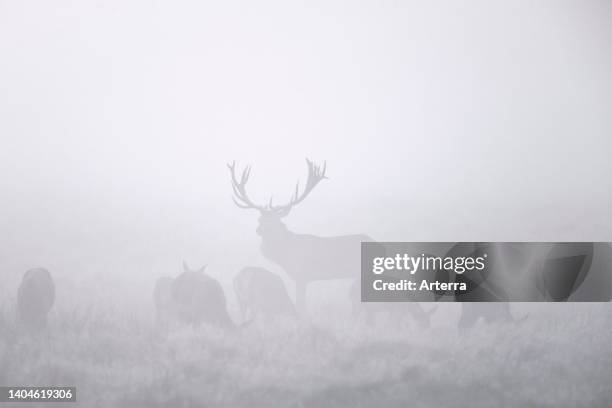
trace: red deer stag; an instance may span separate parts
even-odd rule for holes
[[[358,278],[360,270],[360,243],[373,240],[365,235],[351,235],[331,237],[323,237],[307,234],[301,234],[290,231],[282,221],[290,212],[292,208],[304,200],[325,176],[326,165],[320,166],[307,159],[308,177],[302,192],[297,183],[294,193],[288,203],[283,205],[273,205],[271,198],[267,205],[256,205],[249,197],[246,190],[251,168],[247,165],[239,179],[235,173],[235,163],[228,164],[232,183],[234,203],[240,208],[258,210],[260,214],[257,234],[261,236],[261,251],[264,256],[281,267],[294,280],[296,287],[296,305],[299,312],[305,311],[306,286],[313,281]]]

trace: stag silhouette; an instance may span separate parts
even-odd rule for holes
[[[260,215],[256,232],[261,238],[261,252],[268,259],[282,268],[296,284],[296,306],[299,312],[304,312],[307,285],[313,281],[358,278],[360,269],[360,243],[373,240],[366,235],[352,235],[328,237],[296,233],[289,230],[283,220],[297,204],[301,203],[325,177],[326,165],[320,166],[307,159],[308,177],[302,192],[298,182],[291,198],[286,205],[274,205],[271,200],[265,205],[256,204],[248,197],[246,187],[252,167],[246,166],[239,179],[235,172],[235,163],[229,164],[233,193],[233,201],[239,208],[259,210]]]

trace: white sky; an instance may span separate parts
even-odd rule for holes
[[[226,162],[253,163],[251,190],[257,200],[288,198],[297,179],[305,176],[304,157],[327,161],[329,177],[286,220],[292,230],[323,235],[366,233],[379,240],[612,240],[611,194],[612,66],[612,3],[604,1],[476,2],[350,1],[211,1],[0,1],[0,267],[14,271],[40,264],[75,271],[90,264],[102,269],[120,265],[159,272],[185,258],[195,263],[240,265],[257,259],[256,214],[232,206]]]

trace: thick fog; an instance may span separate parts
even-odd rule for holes
[[[59,1],[0,0],[0,385],[77,386],[79,406],[165,407],[170,406],[250,407],[339,406],[612,406],[609,303],[360,303],[360,286],[344,278],[304,284],[314,279],[358,277],[360,241],[612,241],[612,137],[612,3],[607,1],[232,1]],[[283,220],[291,231],[329,237],[360,234],[328,240],[285,234],[275,217],[259,224],[259,212],[234,205],[228,164],[235,161],[237,172],[252,165],[247,191],[256,204],[285,203],[307,180],[306,157],[326,167],[326,177]],[[603,282],[612,254],[610,246],[585,244],[568,255],[574,279],[591,260],[603,272],[589,282],[609,301]],[[268,230],[268,259],[260,251],[261,230]],[[525,261],[523,269],[543,270]]]
[[[87,2],[1,1],[0,6],[0,225],[0,271],[16,278],[27,268],[43,265],[60,275],[114,271],[139,277],[179,272],[181,259],[216,267],[215,275],[231,275],[243,264],[267,264],[258,253],[257,212],[238,209],[232,202],[227,162],[253,166],[249,189],[256,201],[288,201],[297,181],[306,179],[305,157],[327,164],[328,177],[285,220],[291,230],[322,235],[365,233],[380,241],[469,240],[610,240],[612,103],[611,8],[609,2],[474,2],[469,4],[385,1],[371,2],[191,2],[187,1]]]

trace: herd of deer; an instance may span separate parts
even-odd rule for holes
[[[261,252],[268,259],[280,267],[295,283],[295,307],[279,275],[258,267],[246,267],[235,276],[233,284],[243,322],[286,316],[291,317],[304,313],[307,285],[315,281],[342,279],[355,279],[349,295],[352,301],[354,314],[364,316],[369,320],[379,312],[407,314],[420,325],[424,327],[429,325],[430,313],[426,313],[417,302],[381,307],[374,304],[363,307],[359,299],[360,244],[373,241],[368,235],[353,235],[326,237],[296,233],[289,230],[282,220],[297,204],[301,203],[326,176],[326,168],[307,159],[308,177],[303,189],[297,184],[289,202],[283,205],[275,205],[271,200],[265,205],[256,204],[250,199],[246,189],[251,169],[247,166],[238,177],[233,163],[229,165],[234,202],[239,208],[258,210],[260,215],[257,233],[261,238]],[[218,281],[206,274],[204,267],[194,271],[184,262],[182,273],[176,277],[163,277],[158,279],[155,285],[153,296],[159,322],[163,324],[171,322],[193,325],[206,324],[223,328],[236,327],[228,313],[225,293]],[[45,328],[47,315],[54,302],[55,292],[54,283],[49,272],[44,269],[31,269],[24,275],[18,292],[17,313],[19,321],[25,326],[32,329]],[[471,324],[477,320],[483,309],[464,307],[463,321]],[[502,304],[500,313],[494,313],[495,319],[512,320],[506,305]]]

